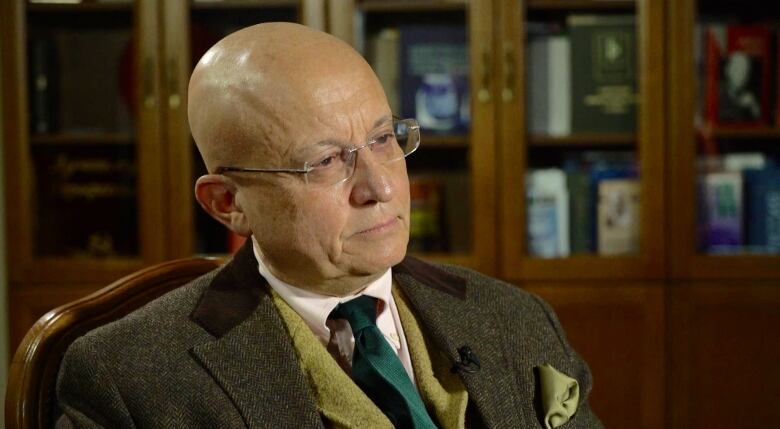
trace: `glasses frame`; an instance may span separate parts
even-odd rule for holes
[[[307,174],[315,168],[308,165],[308,162],[304,162],[303,168],[261,168],[247,167],[225,166],[218,166],[215,170],[214,174],[222,174],[231,172],[246,173],[279,173],[302,174],[307,184],[309,183]],[[415,152],[419,147],[421,143],[420,132],[420,126],[416,119],[412,118],[401,119],[397,117],[393,116],[393,122],[405,122],[409,128],[410,132],[417,131],[417,138],[414,144],[414,148],[407,153],[404,153],[402,157],[386,161],[384,162],[391,162],[405,158]],[[376,139],[371,139],[361,146],[348,146],[341,148],[347,150],[348,155],[352,156],[354,164],[357,165],[357,152],[362,149],[371,146],[376,143]],[[354,175],[355,167],[354,165],[351,173],[344,178],[333,184],[335,186],[348,180]]]

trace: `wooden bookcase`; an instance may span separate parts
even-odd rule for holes
[[[770,408],[756,411],[752,398],[777,398],[768,380],[777,379],[780,349],[770,327],[780,323],[780,255],[709,255],[698,250],[696,140],[697,73],[694,66],[694,30],[701,17],[726,14],[745,22],[778,21],[780,8],[751,1],[738,5],[720,0],[417,0],[236,0],[221,2],[135,0],[58,5],[15,0],[0,3],[0,52],[2,56],[6,203],[8,232],[12,345],[16,345],[30,324],[50,308],[88,292],[145,265],[194,253],[226,253],[224,229],[200,215],[192,195],[193,183],[202,168],[186,124],[186,90],[192,66],[205,49],[232,28],[270,20],[293,20],[326,30],[359,47],[378,30],[410,23],[438,22],[467,29],[471,125],[466,135],[424,134],[420,152],[409,157],[409,174],[446,175],[446,167],[426,171],[426,162],[449,166],[467,180],[462,188],[467,250],[419,254],[424,258],[468,266],[509,281],[545,298],[556,310],[573,345],[589,362],[596,382],[590,403],[607,427],[665,427],[720,426],[759,427],[779,421]],[[601,134],[576,133],[561,138],[532,134],[527,123],[529,53],[525,42],[532,21],[564,21],[568,14],[633,15],[635,24],[638,103],[636,132]],[[592,150],[633,152],[640,172],[640,246],[637,254],[607,257],[595,253],[548,259],[529,255],[527,231],[526,173],[547,157]],[[68,30],[120,28],[128,37],[135,62],[130,68],[134,106],[129,127],[85,132],[32,132],[30,122],[33,109],[30,35],[49,33],[48,27]],[[120,255],[41,255],[38,251],[40,203],[39,154],[84,150],[104,150],[128,157],[135,169],[135,208],[121,212],[132,219],[135,251]],[[776,124],[761,128],[712,130],[715,141],[743,140],[772,152],[780,133]],[[108,92],[113,101],[128,96],[115,87]]]
[[[668,384],[667,389],[668,427],[677,428],[709,426],[755,428],[778,425],[780,421],[773,410],[753,407],[753,397],[776,398],[778,394],[764,380],[778,380],[780,373],[774,364],[780,359],[780,344],[773,329],[780,321],[780,254],[744,254],[716,255],[703,252],[698,229],[697,181],[701,172],[696,162],[704,152],[700,138],[707,120],[697,119],[707,101],[698,89],[705,76],[696,64],[697,49],[705,49],[703,44],[696,45],[696,32],[714,21],[729,24],[763,24],[772,28],[771,45],[776,43],[780,8],[774,3],[751,1],[737,3],[711,0],[683,0],[668,9],[668,102],[667,125],[669,140],[668,166],[669,170],[667,218],[669,223],[667,306]],[[741,128],[709,126],[709,132],[715,147],[720,153],[757,151],[777,155],[777,123],[771,119],[764,127]],[[777,51],[774,45],[769,58],[774,63],[770,80],[777,85]],[[772,91],[769,104],[777,108],[777,98]]]
[[[98,0],[70,4],[13,0],[0,3],[0,52],[3,56],[4,125],[7,240],[14,244],[9,254],[11,344],[14,348],[31,324],[48,310],[147,265],[196,253],[198,238],[216,227],[197,223],[192,184],[200,162],[190,137],[186,116],[186,88],[194,63],[209,46],[234,29],[265,21],[295,21],[322,28],[324,24],[324,2],[317,0],[239,0],[227,2],[136,0],[102,2]],[[112,201],[100,192],[125,192],[120,204],[100,204],[102,198]],[[106,221],[116,228],[93,235],[78,235]],[[74,211],[72,201],[80,201],[77,216],[64,217]],[[71,240],[70,247],[52,245]],[[225,253],[226,246],[211,253]],[[117,174],[123,181],[112,182]]]

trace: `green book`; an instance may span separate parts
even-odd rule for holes
[[[638,94],[637,89],[635,20],[633,16],[577,15],[571,15],[567,20],[571,42],[572,133],[632,133],[636,131],[636,121]]]
[[[590,174],[586,171],[574,170],[569,170],[567,173],[567,182],[570,198],[570,239],[571,253],[575,254],[588,253],[592,253],[595,249],[592,238],[593,222],[592,216],[593,210],[593,200]]]

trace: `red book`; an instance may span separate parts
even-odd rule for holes
[[[707,28],[706,37],[706,88],[704,114],[706,121],[713,126],[747,128],[767,126],[769,117],[770,77],[770,33],[767,27],[759,25],[744,26],[740,25],[712,25]]]

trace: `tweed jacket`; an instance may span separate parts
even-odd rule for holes
[[[120,320],[97,329],[76,340],[67,351],[58,376],[57,391],[59,406],[63,413],[56,427],[271,428],[323,428],[324,424],[311,389],[297,361],[297,355],[264,279],[259,274],[249,242],[224,266],[156,300]],[[464,268],[431,264],[409,257],[393,268],[394,279],[419,320],[422,329],[436,349],[456,366],[462,360],[458,350],[466,344],[481,361],[477,372],[458,372],[469,394],[468,421],[471,427],[510,428],[544,428],[537,367],[548,363],[579,382],[580,398],[577,413],[559,429],[602,427],[586,402],[592,383],[588,367],[567,342],[556,316],[547,304],[532,294]]]

